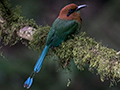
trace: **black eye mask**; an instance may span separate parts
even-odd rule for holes
[[[67,17],[71,15],[72,13],[76,11],[76,9],[70,9],[67,15]]]

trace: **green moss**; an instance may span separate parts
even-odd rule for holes
[[[120,55],[116,54],[117,52],[114,50],[101,45],[102,44],[95,41],[95,40],[86,36],[85,33],[81,33],[81,35],[79,36],[75,35],[74,38],[72,38],[62,43],[59,47],[56,47],[51,51],[48,52],[50,53],[53,51],[59,58],[59,62],[63,69],[68,68],[69,68],[68,65],[72,59],[79,70],[84,70],[85,66],[88,65],[89,65],[88,70],[92,72],[98,72],[95,74],[99,75],[102,82],[109,79],[110,80],[110,84],[111,86],[117,82],[119,82],[120,74]],[[36,31],[33,36],[33,38],[29,43],[29,47],[34,50],[36,50],[40,52],[43,50],[46,41],[47,35],[50,29],[50,26],[43,26],[45,27],[39,26],[38,28],[38,26],[33,19],[27,20],[29,19],[26,19],[20,15],[20,7],[11,8],[10,4],[8,4],[7,0],[3,0],[3,3],[0,2],[0,13],[5,20],[5,22],[1,24],[0,22],[0,41],[3,40],[3,44],[6,45],[11,44],[9,45],[13,45],[16,44],[19,40],[23,40],[23,39],[17,36],[17,31],[26,26],[30,26],[36,29]],[[25,44],[28,41],[24,41]]]
[[[75,38],[73,39],[67,40],[67,41],[62,43],[62,45],[61,45],[55,49],[55,52],[60,59],[62,63],[63,67],[64,66],[66,61],[69,61],[74,60],[75,65],[76,65],[79,70],[84,70],[85,66],[88,65],[89,65],[88,71],[89,69],[92,72],[96,72],[97,69],[97,71],[96,75],[97,74],[99,75],[102,82],[109,79],[111,84],[110,84],[111,86],[116,83],[116,80],[120,78],[120,55],[115,54],[118,53],[114,50],[101,45],[102,44],[97,42],[93,39],[85,36],[85,33],[81,33],[81,35],[79,36],[75,36]]]
[[[0,35],[1,39],[0,37],[0,41],[3,40],[3,44],[6,45],[12,45],[16,44],[20,39],[21,41],[20,37],[17,36],[17,32],[22,28],[26,26],[30,26],[34,28],[38,28],[38,26],[33,19],[27,20],[29,19],[25,19],[23,16],[22,18],[20,8],[21,7],[17,6],[13,8],[11,6],[7,1],[8,0],[4,0],[0,2],[0,9],[1,13],[0,13],[5,21],[5,22],[0,25],[1,26]]]
[[[41,27],[43,26],[39,26],[35,33],[33,34],[33,38],[29,43],[30,46],[29,47],[34,50],[36,50],[40,52],[41,52],[41,49],[42,51],[45,45],[45,43],[49,30],[50,30],[50,26],[46,25],[46,26]]]

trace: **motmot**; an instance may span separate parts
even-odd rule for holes
[[[73,4],[69,4],[62,8],[59,14],[59,15],[53,23],[51,28],[48,34],[45,46],[37,62],[36,63],[35,67],[34,65],[34,70],[25,82],[24,84],[24,88],[25,86],[28,90],[32,84],[33,80],[33,78],[37,72],[38,73],[40,71],[43,61],[48,51],[51,46],[54,47],[56,47],[60,45],[60,44],[68,39],[68,36],[72,36],[70,35],[75,34],[75,32],[80,30],[82,22],[82,20],[80,14],[80,9],[85,7],[88,5],[82,5],[76,6],[78,5],[71,3]]]

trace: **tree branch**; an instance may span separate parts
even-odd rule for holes
[[[5,22],[1,15],[0,16],[0,23],[4,23]],[[1,13],[1,12],[0,11],[0,13]]]
[[[17,32],[17,34],[18,36],[27,40],[31,41],[33,38],[33,34],[35,33],[36,29],[32,27],[25,27],[21,29]]]
[[[101,45],[101,43],[97,42],[93,39],[89,37],[86,36],[85,33],[81,33],[79,37],[79,35],[74,35],[74,38],[71,39],[71,38],[65,42],[63,42],[59,47],[53,48],[55,49],[50,51],[53,52],[58,56],[60,60],[59,61],[60,65],[64,68],[69,68],[69,63],[72,59],[73,60],[78,69],[83,70],[86,65],[89,65],[88,69],[92,72],[96,72],[97,69],[97,74],[100,76],[101,80],[102,81],[110,79],[111,85],[115,84],[117,79],[119,80],[120,78],[120,55],[114,50]],[[0,3],[0,40],[2,40],[4,45],[9,45],[7,44],[13,45],[17,43],[17,41],[24,40],[25,40],[26,44],[29,40],[29,45],[27,45],[33,49],[38,50],[39,50],[40,53],[42,51],[46,41],[47,35],[50,29],[50,26],[38,26],[33,19],[29,20],[28,20],[24,18],[21,16],[19,11],[20,11],[18,7],[14,8],[11,8],[10,5],[6,4],[2,5],[2,3]],[[9,15],[6,11],[6,10],[8,7],[10,11]],[[5,7],[4,9],[4,5],[6,5]],[[7,2],[2,2],[5,3]],[[50,55],[52,54],[47,54]]]

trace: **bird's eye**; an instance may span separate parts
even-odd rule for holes
[[[69,12],[72,12],[73,10],[74,9],[70,9]]]
[[[69,9],[69,11],[67,15],[67,17],[75,11],[77,9]]]
[[[70,9],[69,12],[72,13],[76,10],[74,9]]]

